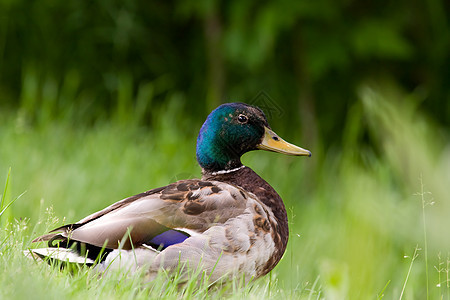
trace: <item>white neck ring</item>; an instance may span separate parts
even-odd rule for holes
[[[245,167],[244,165],[241,166],[233,169],[227,170],[222,170],[210,173],[212,174],[210,175],[218,175],[231,173],[239,170]]]

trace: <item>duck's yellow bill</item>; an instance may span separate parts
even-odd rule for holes
[[[312,156],[310,151],[289,143],[285,141],[269,128],[265,127],[265,133],[263,139],[259,145],[256,145],[258,149],[276,152],[289,155],[304,156]]]

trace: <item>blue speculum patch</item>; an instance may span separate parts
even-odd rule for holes
[[[171,245],[177,244],[182,242],[187,239],[190,235],[186,233],[185,233],[175,230],[172,229],[164,232],[152,238],[149,242],[149,244],[156,246],[157,248],[162,247],[163,249]]]

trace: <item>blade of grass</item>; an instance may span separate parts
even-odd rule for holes
[[[411,260],[407,274],[402,289],[399,299],[400,300],[402,299],[406,286],[407,282],[408,282],[409,278],[412,268],[413,264],[415,260],[418,256],[417,252],[421,249],[418,248],[418,245],[416,245],[413,255],[411,258]]]
[[[4,205],[6,196],[8,189],[10,177],[11,170],[11,166],[8,171],[7,179],[6,179],[4,191],[1,198],[0,207],[0,218],[9,207],[18,199],[23,196],[26,192],[27,191],[25,191],[6,205]]]
[[[420,178],[421,191],[420,193],[422,204],[422,211],[423,225],[424,245],[425,264],[426,278],[426,282],[427,300],[429,299],[429,283],[428,262],[427,232],[426,225],[425,211],[425,207],[427,204],[425,201],[424,192],[424,188],[422,175],[421,173]]]
[[[384,296],[384,293],[389,284],[390,284],[391,280],[388,280],[388,281],[382,290],[377,296],[377,300],[381,300]]]
[[[15,198],[2,209],[0,213],[0,219],[2,215],[6,210],[10,206],[17,200],[21,197],[27,192],[25,191],[17,197]]]
[[[6,196],[7,188],[9,184],[9,180],[11,171],[11,166],[8,171],[8,173],[5,185],[4,191],[2,195],[0,206],[0,209],[2,209],[4,204],[4,201]]]

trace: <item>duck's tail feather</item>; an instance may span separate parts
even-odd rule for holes
[[[42,242],[49,241],[53,239],[57,236],[60,236],[60,233],[51,233],[49,234],[43,235],[36,238],[31,242],[33,243],[38,242]]]
[[[48,248],[29,249],[24,251],[24,254],[28,257],[35,259],[40,259],[51,263],[55,262],[70,263],[82,265],[91,266],[96,262],[89,257],[81,256],[75,251],[71,249],[61,248],[56,248],[50,247]]]

